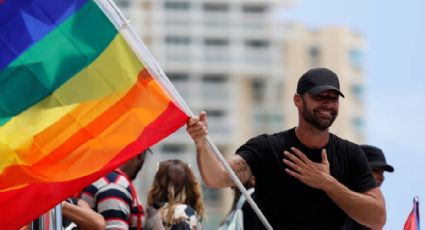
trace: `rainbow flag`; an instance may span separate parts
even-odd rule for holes
[[[120,31],[113,24],[95,1],[88,0],[3,0],[0,3],[0,223],[1,229],[15,229],[31,221],[64,199],[175,131],[184,124],[188,117],[173,100],[133,52]]]
[[[413,208],[406,221],[404,226],[403,230],[420,230],[420,226],[419,211],[419,200],[416,196],[413,201]]]

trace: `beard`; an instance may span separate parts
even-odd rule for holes
[[[327,119],[321,118],[320,114],[320,110],[325,110],[325,109],[326,108],[316,108],[311,112],[309,111],[305,102],[304,100],[302,115],[305,120],[316,128],[322,131],[326,130],[328,128],[332,125],[336,118],[338,114],[339,113],[335,110],[330,110],[330,113],[331,117]],[[326,110],[329,110],[330,109],[326,109]]]

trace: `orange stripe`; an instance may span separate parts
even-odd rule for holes
[[[58,181],[67,180],[83,176],[100,168],[118,154],[121,149],[127,144],[135,140],[146,126],[161,114],[167,107],[170,101],[156,82],[152,80],[150,75],[145,69],[139,74],[137,84],[118,102],[95,120],[88,125],[81,128],[62,144],[58,146],[45,157],[33,165],[13,165],[6,168],[0,176],[0,181],[1,189],[6,189],[28,183],[47,181]],[[35,144],[27,155],[36,154],[39,150],[44,151],[54,146],[50,146],[46,138],[54,137],[58,130],[75,121],[68,117],[58,122],[52,130],[50,128],[37,136],[37,140],[45,140]],[[71,167],[76,170],[68,170]]]

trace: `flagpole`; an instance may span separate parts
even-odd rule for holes
[[[167,77],[162,69],[151,54],[128,21],[120,10],[112,0],[95,0],[118,29],[126,39],[130,46],[141,62],[147,66],[148,70],[154,73],[153,76],[172,97],[190,117],[195,115],[192,112],[189,107]],[[273,229],[262,212],[249,194],[226,160],[208,134],[206,140],[209,146],[229,174],[232,180],[244,196],[265,227],[269,230]]]

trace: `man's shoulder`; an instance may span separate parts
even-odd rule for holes
[[[90,191],[92,193],[96,193],[111,189],[115,189],[120,191],[123,190],[129,190],[129,185],[130,187],[131,182],[126,176],[122,175],[116,171],[113,171],[100,178],[85,189],[86,191]]]
[[[264,140],[269,139],[267,140],[278,139],[283,139],[290,136],[294,135],[294,128],[290,129],[278,132],[272,133],[265,133],[258,135],[251,139],[260,139]]]
[[[287,142],[288,137],[290,137],[292,133],[291,130],[286,130],[284,131],[278,132],[270,134],[261,134],[254,137],[250,139],[244,144],[235,152],[238,152],[247,150],[251,151],[254,149],[258,150],[260,149],[264,150],[274,146],[281,146],[282,144]]]
[[[331,140],[333,144],[342,146],[350,148],[359,148],[361,147],[357,144],[353,142],[346,139],[340,137],[334,134],[330,133],[330,140]]]

